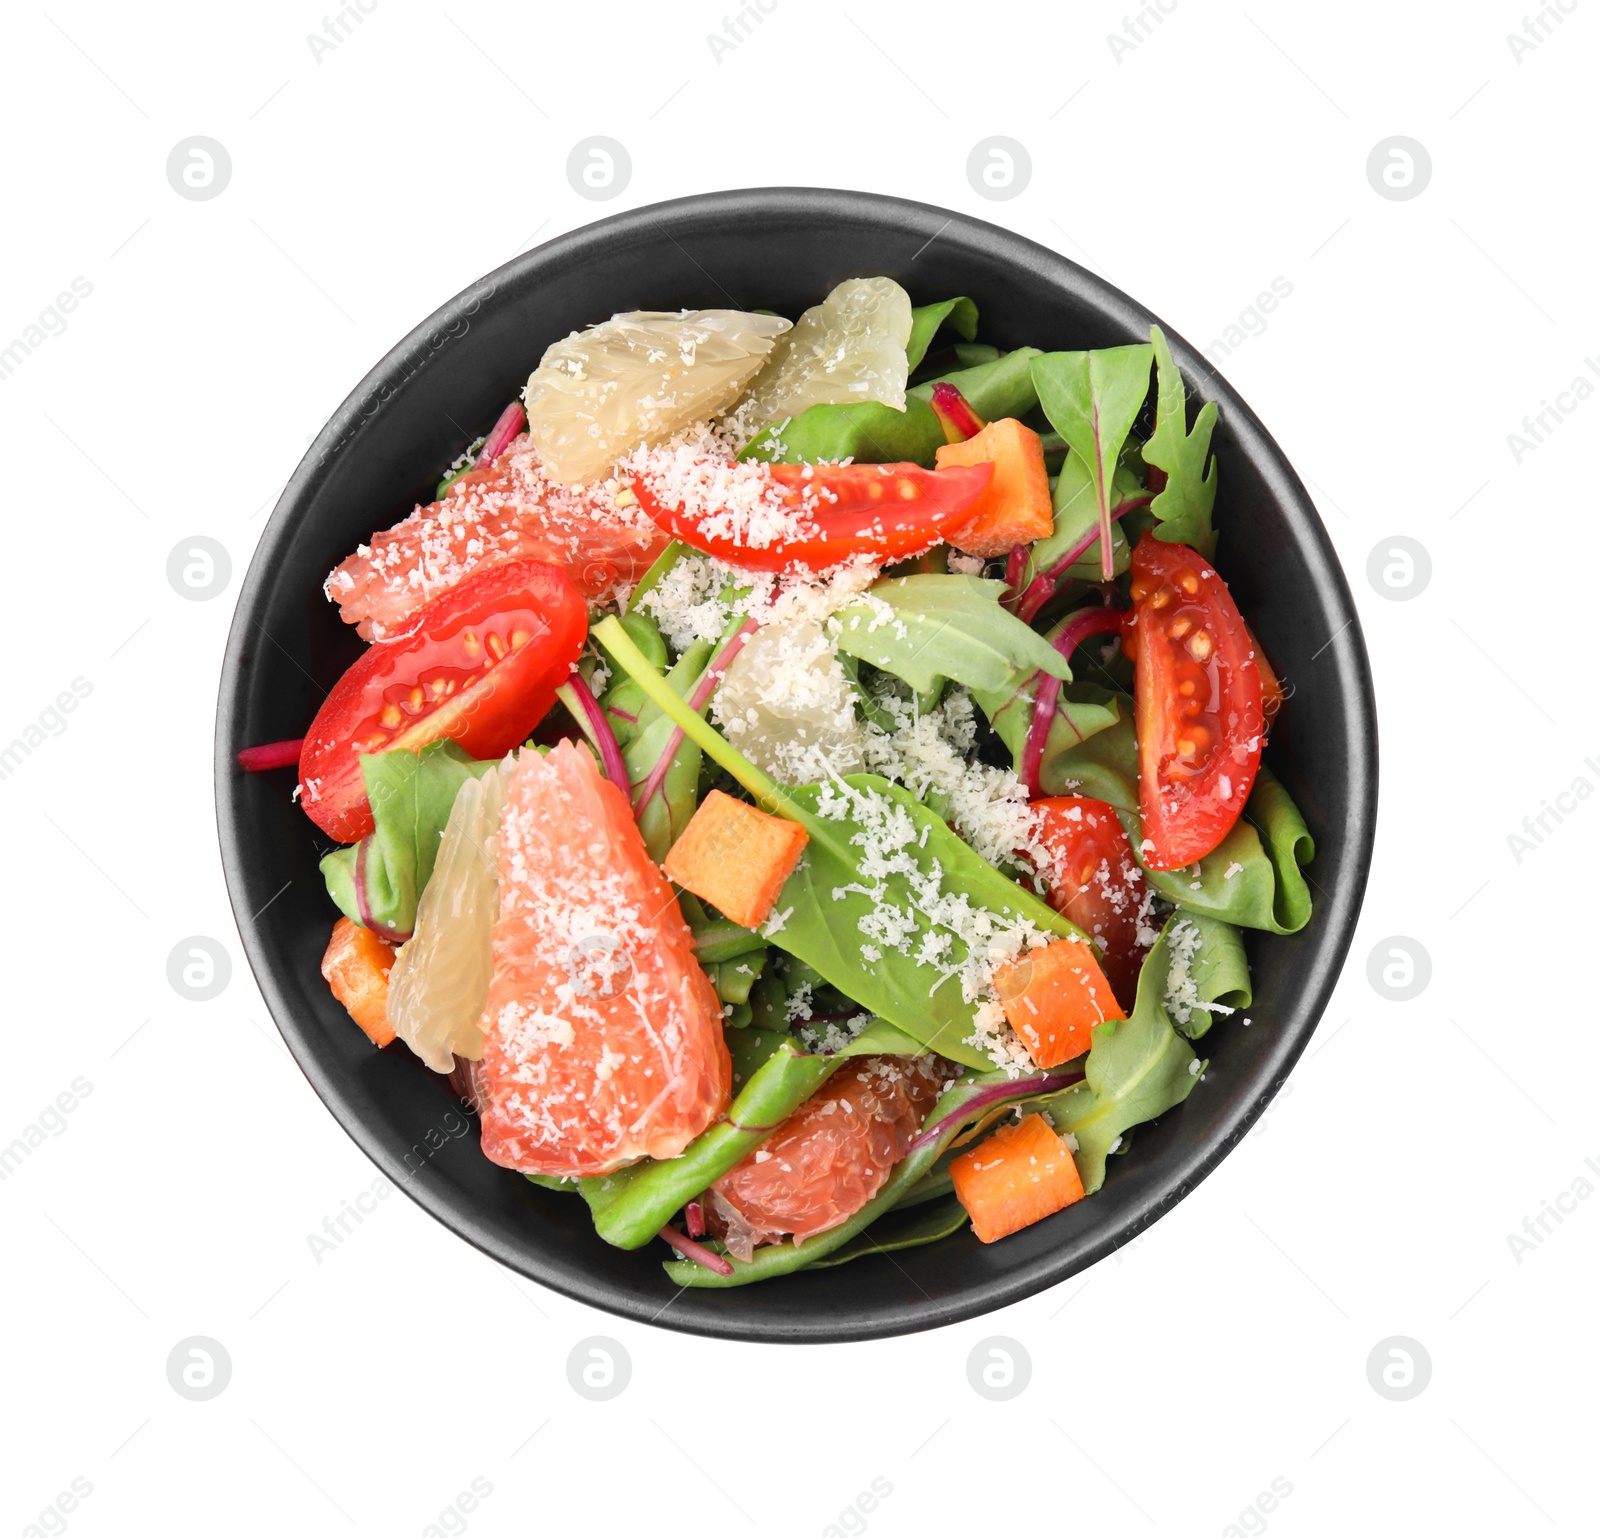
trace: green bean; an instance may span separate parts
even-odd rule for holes
[[[762,951],[749,954],[741,959],[711,964],[707,970],[723,1004],[749,1005],[751,988],[761,975],[767,959],[767,953]]]
[[[693,926],[695,948],[697,959],[706,965],[735,959],[767,949],[768,941],[757,932],[726,919],[722,919]]]
[[[769,1055],[747,1078],[724,1119],[698,1137],[678,1158],[643,1163],[607,1176],[589,1178],[579,1182],[599,1235],[608,1242],[625,1250],[643,1247],[682,1208],[753,1150],[828,1079],[846,1058],[805,1054],[794,1039],[745,1027],[739,1038],[766,1037],[765,1042],[737,1043],[742,1056],[753,1057],[752,1048],[765,1046]]]

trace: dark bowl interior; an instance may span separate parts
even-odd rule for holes
[[[1212,1068],[1184,1105],[1137,1132],[1097,1196],[998,1244],[984,1247],[967,1231],[929,1247],[737,1290],[678,1292],[663,1272],[664,1247],[618,1252],[595,1237],[580,1199],[544,1190],[484,1159],[450,1087],[399,1046],[377,1053],[329,994],[317,967],[334,915],[316,866],[328,843],[290,800],[293,771],[247,777],[232,762],[238,747],[302,735],[324,694],[362,647],[320,592],[324,575],[357,544],[427,499],[444,466],[519,390],[547,343],[620,310],[767,306],[793,316],[846,276],[890,274],[920,303],[965,293],[979,304],[982,338],[1004,347],[1090,348],[1146,339],[1153,315],[1068,260],[1004,230],[947,210],[857,192],[763,188],[695,197],[624,213],[548,243],[489,275],[405,338],[354,391],[311,448],[272,515],[243,586],[222,669],[215,750],[219,833],[229,891],[247,954],[275,1021],[310,1082],[344,1128],[393,1181],[458,1234],[531,1279],[619,1315],[684,1330],[751,1340],[863,1339],[953,1322],[1022,1298],[1069,1276],[1128,1241],[1192,1189],[1244,1135],[1285,1079],[1320,1017],[1350,942],[1368,869],[1376,812],[1376,723],[1366,652],[1346,584],[1319,518],[1292,468],[1248,407],[1170,328],[1165,328],[1192,394],[1219,402],[1221,562],[1239,604],[1295,692],[1267,758],[1296,798],[1317,840],[1315,918],[1298,936],[1249,936],[1256,997],[1251,1027],[1222,1023],[1206,1039]]]

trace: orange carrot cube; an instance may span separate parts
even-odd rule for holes
[[[1045,1069],[1071,1060],[1091,1048],[1093,1028],[1105,1021],[1126,1018],[1089,944],[1081,940],[1061,938],[998,968],[993,979],[1005,1016],[1037,1065]]]
[[[938,468],[993,462],[995,469],[988,487],[974,507],[972,514],[949,538],[949,543],[966,554],[988,557],[1005,554],[1015,546],[1046,537],[1053,532],[1052,499],[1040,436],[1013,417],[989,422],[977,435],[964,441],[939,447],[935,455]]]
[[[800,861],[809,836],[803,826],[768,813],[717,790],[711,790],[669,852],[662,868],[669,879],[711,904],[736,923],[753,929],[766,921],[783,886]]]
[[[1017,1123],[1004,1125],[983,1142],[954,1159],[949,1166],[956,1195],[972,1218],[974,1231],[983,1243],[991,1243],[1079,1201],[1086,1194],[1069,1148],[1043,1115],[1035,1112]]]
[[[389,974],[395,959],[395,950],[373,932],[342,916],[334,927],[320,969],[333,994],[377,1047],[384,1047],[394,1040],[396,1034],[387,1017]]]

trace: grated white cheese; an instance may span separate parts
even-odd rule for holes
[[[1169,964],[1165,985],[1164,1003],[1168,1013],[1180,1025],[1189,1025],[1196,1013],[1233,1014],[1232,1007],[1202,1001],[1192,974],[1192,964],[1200,946],[1201,934],[1199,929],[1189,918],[1177,918],[1168,932]]]
[[[1041,816],[1029,803],[1027,790],[1012,771],[968,760],[976,739],[976,716],[970,695],[963,689],[954,689],[935,711],[919,716],[911,703],[891,694],[878,700],[897,725],[892,734],[869,722],[866,735],[866,761],[871,771],[904,784],[920,801],[937,795],[947,820],[987,862],[998,866],[1021,864],[1031,867],[1031,874],[1049,874],[1055,856],[1039,839]]]
[[[1031,1068],[1031,1058],[1007,1024],[992,981],[996,968],[1028,950],[1047,944],[1051,937],[1026,920],[1010,919],[973,903],[966,893],[946,888],[942,866],[936,859],[919,859],[911,852],[922,847],[917,825],[905,807],[873,790],[834,779],[818,796],[818,815],[857,823],[850,841],[862,851],[858,864],[862,880],[833,890],[835,902],[852,893],[868,897],[873,907],[858,920],[858,928],[877,953],[890,948],[940,971],[932,992],[953,979],[958,983],[963,1001],[976,1005],[973,1033],[967,1041],[1014,1075]],[[889,897],[888,879],[901,877],[909,889],[909,908]],[[951,955],[958,941],[963,952],[959,959]]]

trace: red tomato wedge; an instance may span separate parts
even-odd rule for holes
[[[1210,563],[1187,547],[1144,535],[1132,557],[1132,635],[1135,659],[1135,704],[1145,865],[1167,871],[1198,861],[1220,843],[1239,818],[1256,776],[1265,729],[1262,682],[1249,634],[1227,588]]]
[[[671,503],[641,476],[631,484],[642,509],[664,530],[693,547],[736,566],[777,572],[800,566],[822,571],[864,554],[884,563],[916,556],[939,543],[962,522],[993,476],[993,464],[986,463],[931,471],[909,463],[833,465],[742,465],[730,484],[740,487],[740,506],[728,506],[712,487],[697,491],[692,505]]]
[[[587,612],[581,592],[560,569],[540,561],[517,561],[488,568],[443,593],[417,611],[403,636],[373,645],[343,676],[326,698],[307,735],[300,759],[301,806],[320,828],[343,843],[358,840],[374,829],[360,766],[360,755],[400,749],[415,751],[435,740],[449,737],[476,758],[498,758],[522,742],[553,705],[556,688],[567,678],[587,635]]]
[[[1140,967],[1157,934],[1150,921],[1150,894],[1115,808],[1105,802],[1088,797],[1066,796],[1037,799],[1030,806],[1042,815],[1036,838],[1055,858],[1046,872],[1049,905],[1069,919],[1094,940],[1100,964],[1121,1006],[1130,1012],[1134,1005]]]

